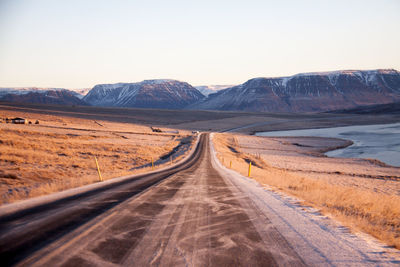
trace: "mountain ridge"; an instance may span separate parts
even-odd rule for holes
[[[198,86],[194,86],[195,88],[201,92],[204,96],[208,96],[209,95],[217,92],[220,90],[221,90],[235,86],[233,85],[200,85]]]
[[[12,92],[4,93],[0,95],[0,101],[12,102],[27,103],[47,104],[70,105],[89,105],[87,103],[77,96],[78,93],[69,90],[63,89],[57,90],[53,90],[41,90],[21,92]]]
[[[232,110],[252,111],[261,112],[318,112],[339,109],[346,109],[366,105],[390,103],[400,99],[400,73],[393,69],[363,70],[347,70],[328,72],[300,73],[292,76],[269,78],[260,77],[251,79],[242,84],[219,91],[196,103],[187,107],[189,109]]]
[[[172,109],[227,110],[235,111],[274,112],[327,112],[337,110],[348,110],[364,106],[388,104],[400,101],[400,73],[393,69],[379,69],[375,70],[344,70],[325,72],[317,72],[301,73],[290,76],[278,77],[257,77],[235,86],[228,87],[221,85],[198,86],[194,87],[185,82],[169,79],[156,79],[130,83],[97,84],[84,96],[88,89],[70,90],[59,88],[39,88],[33,87],[11,88],[0,88],[0,100],[39,103],[85,105],[121,107],[128,107]],[[78,101],[74,97],[82,99]]]
[[[155,79],[153,80],[145,80],[141,82],[133,83],[101,84],[94,86],[83,99],[85,101],[93,105],[98,106],[136,107],[145,108],[179,109],[180,109],[205,97],[199,91],[188,83],[175,80],[165,79]]]

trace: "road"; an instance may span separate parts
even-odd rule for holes
[[[254,220],[261,220],[268,224],[267,218],[253,218],[251,213],[246,212],[250,205],[248,198],[237,195],[237,189],[227,183],[211,165],[208,136],[202,134],[197,151],[189,161],[166,174],[155,175],[117,186],[98,192],[49,204],[45,207],[30,210],[1,219],[0,244],[1,262],[8,265],[67,266],[88,266],[97,265],[106,266],[116,264],[142,266],[148,265],[191,266],[275,265],[282,263],[302,265],[302,261],[285,240],[272,225],[268,227],[268,235],[260,235]]]
[[[392,257],[383,246],[374,245],[351,234],[342,227],[332,226],[328,219],[315,212],[299,205],[263,188],[250,179],[239,176],[232,171],[224,169],[216,160],[207,134],[202,134],[195,152],[185,161],[169,169],[147,175],[143,175],[38,206],[29,207],[18,212],[0,216],[0,261],[2,266],[182,266],[375,266],[390,266],[400,263],[400,255]]]

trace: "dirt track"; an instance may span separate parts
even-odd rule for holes
[[[229,181],[225,181],[211,165],[208,138],[203,137],[200,143],[199,158],[192,166],[171,176],[167,179],[137,196],[132,197],[86,222],[65,232],[63,236],[55,238],[41,245],[40,249],[26,252],[26,257],[17,261],[19,265],[54,266],[88,266],[97,265],[106,266],[115,264],[141,266],[151,265],[172,266],[245,266],[304,265],[300,258],[265,216],[259,216],[249,199],[238,191]],[[14,221],[8,225],[12,230],[12,225],[19,223]],[[258,229],[256,225],[263,225],[262,229]]]

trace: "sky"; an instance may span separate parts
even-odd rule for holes
[[[136,0],[0,0],[0,87],[31,87],[90,88],[99,83],[137,82],[147,79],[169,78],[187,82],[193,85],[239,84],[256,77],[268,77],[289,76],[299,73],[351,69],[366,69],[393,68],[400,71],[400,0],[336,0],[284,0],[278,1],[258,0],[204,0],[200,1],[180,0]]]

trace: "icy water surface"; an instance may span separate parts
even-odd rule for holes
[[[307,136],[330,137],[352,140],[354,144],[346,148],[327,152],[326,155],[333,157],[358,158],[370,158],[377,159],[390,165],[396,166],[400,166],[400,123],[393,124],[375,125],[354,126],[338,127],[332,128],[299,130],[264,132],[256,133],[257,136]]]

